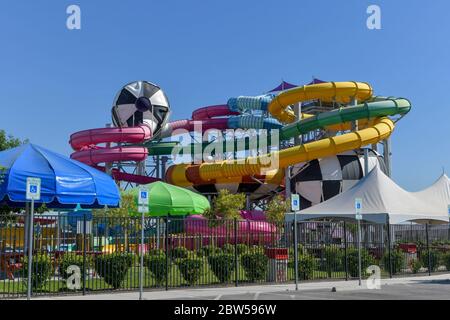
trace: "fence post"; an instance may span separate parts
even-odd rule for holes
[[[387,223],[387,227],[388,243],[388,255],[389,273],[389,277],[392,278],[393,271],[392,268],[392,260],[391,243],[391,231],[389,219],[388,217]]]
[[[87,294],[86,293],[86,213],[84,213],[83,216],[83,270],[82,274],[83,288],[83,295]]]
[[[165,242],[166,260],[166,281],[165,285],[166,285],[165,289],[167,292],[168,288],[169,272],[169,257],[170,253],[169,246],[169,221],[168,216],[164,218],[165,220]]]
[[[238,255],[237,242],[238,244],[237,235],[238,235],[237,228],[238,224],[237,223],[237,219],[235,216],[234,221],[234,230],[235,248],[235,258],[234,256],[235,262],[235,285],[237,288],[238,284],[239,266],[238,259]]]
[[[31,208],[29,212],[29,219],[28,240],[29,244],[28,245],[28,264],[27,289],[27,300],[30,300],[33,293],[32,282],[32,276],[33,256],[34,234],[34,200],[31,200]]]
[[[293,233],[294,232],[294,257],[294,262],[295,282],[295,290],[298,291],[298,285],[299,277],[298,273],[299,269],[298,262],[299,255],[298,254],[298,239],[297,228],[298,226],[296,216],[296,214],[298,213],[294,212],[294,219],[293,223],[294,227]]]
[[[345,220],[344,223],[344,246],[345,264],[345,279],[347,282],[349,277],[348,266],[348,251],[347,234],[347,226]]]
[[[429,230],[428,223],[424,226],[426,226],[426,242],[428,257],[428,271],[430,277],[432,272],[431,267],[431,255],[429,241]]]
[[[447,224],[448,231],[447,232],[447,237],[448,239],[446,240],[450,241],[450,224]]]

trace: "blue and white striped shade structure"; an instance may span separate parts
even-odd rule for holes
[[[41,200],[35,201],[37,205],[44,203],[50,208],[75,208],[78,204],[85,208],[118,207],[120,200],[120,193],[113,179],[106,174],[84,164],[34,144],[26,144],[18,147],[0,152],[0,204],[15,207],[24,207],[26,202],[26,183],[27,177],[41,178]]]

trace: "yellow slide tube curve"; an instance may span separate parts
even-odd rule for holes
[[[360,148],[366,145],[377,143],[389,137],[395,128],[394,124],[387,116],[376,120],[373,126],[357,131],[296,146],[280,151],[256,157],[234,160],[228,160],[218,163],[205,163],[200,165],[199,170],[199,175],[204,182],[214,179],[241,176],[260,174],[265,169],[274,169],[267,165],[270,159],[278,156],[278,168],[284,168],[290,165],[315,159],[331,156],[346,151]],[[183,172],[183,165],[178,168],[177,182],[181,185],[189,185],[190,183]]]
[[[268,106],[268,110],[271,115],[280,121],[286,123],[290,123],[296,120],[294,113],[291,110],[287,109],[289,105],[304,101],[319,99],[326,102],[330,102],[334,101],[344,103],[348,103],[355,99],[359,101],[364,101],[372,97],[373,90],[369,84],[364,82],[328,82],[319,84],[307,85],[298,87],[282,92],[273,99]]]

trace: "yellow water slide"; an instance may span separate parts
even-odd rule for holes
[[[257,175],[267,170],[281,169],[291,165],[333,155],[377,143],[389,137],[394,129],[394,122],[387,117],[380,117],[372,118],[368,113],[364,123],[363,129],[300,145],[256,157],[250,157],[243,159],[229,160],[213,163],[204,163],[199,165],[181,164],[171,167],[170,182],[180,186],[188,186],[201,181],[205,183],[217,180],[224,180],[236,177]],[[292,123],[297,119],[289,106],[299,102],[319,99],[323,101],[347,104],[353,102],[361,103],[372,98],[373,90],[369,84],[360,82],[329,82],[318,84],[308,85],[284,91],[274,98],[268,106],[268,110],[272,116],[285,123]],[[404,104],[408,107],[409,102],[401,98]],[[396,100],[392,102],[397,105]]]

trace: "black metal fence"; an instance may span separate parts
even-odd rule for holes
[[[33,226],[32,296],[53,295],[123,290],[131,291],[139,288],[140,253],[144,254],[144,267],[143,288],[148,289],[168,289],[177,287],[241,285],[255,283],[290,283],[294,281],[296,272],[300,281],[323,279],[351,279],[359,276],[357,223],[345,222],[297,222],[298,266],[296,271],[294,257],[294,223],[272,224],[260,221],[222,220],[197,220],[167,217],[161,218],[145,218],[144,223],[144,246],[141,245],[141,219],[132,217],[121,218],[60,215],[36,215]],[[369,266],[378,266],[382,277],[390,277],[398,275],[427,274],[450,271],[450,225],[394,225],[361,223],[361,254],[362,276],[366,277],[371,273],[366,271]],[[25,297],[27,292],[28,248],[27,230],[29,223],[24,215],[0,216],[0,298]]]

